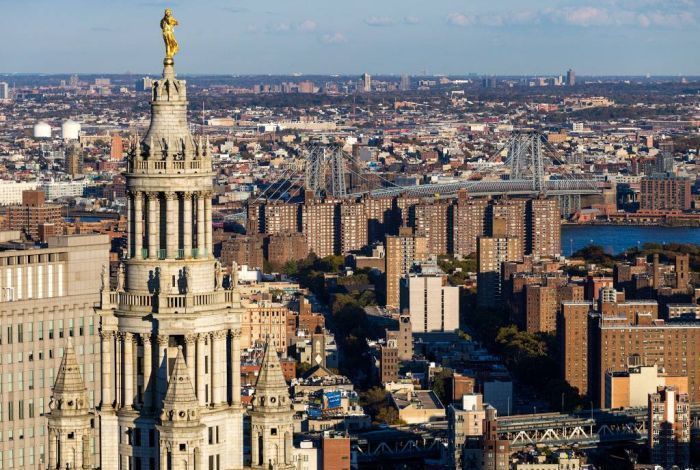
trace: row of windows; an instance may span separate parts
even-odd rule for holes
[[[38,399],[38,403],[36,405],[33,399],[12,401],[7,402],[4,406],[0,406],[0,422],[6,421],[10,422],[27,418],[31,419],[42,415],[45,411],[44,405],[46,400],[42,397]],[[12,434],[7,438],[12,441]],[[43,435],[43,427],[41,427],[41,435]],[[24,437],[20,435],[20,439]]]
[[[65,320],[61,319],[57,320],[40,321],[35,323],[30,322],[7,326],[4,331],[0,331],[0,345],[7,344],[30,342],[34,341],[36,332],[36,340],[53,339],[57,336],[59,338],[64,338],[66,334],[70,337],[78,336],[95,335],[95,320],[93,316],[88,317],[79,317],[77,320],[72,318]]]
[[[0,376],[0,393],[4,392],[25,391],[25,385],[27,390],[32,391],[36,388],[41,389],[47,386],[52,386],[54,383],[54,368],[48,368],[44,369],[40,369],[16,372],[15,374],[9,373]],[[94,382],[95,378],[95,364],[89,363],[84,366],[80,364],[81,375],[86,382]]]
[[[34,351],[19,351],[15,353],[5,353],[4,355],[0,354],[0,364],[4,364],[7,365],[15,363],[31,362],[43,360],[45,359],[62,358],[64,349],[62,348],[57,348],[57,354],[54,354],[54,350],[50,349]],[[95,354],[96,345],[92,343],[87,343],[85,346],[81,345],[76,346],[76,352],[80,357],[84,354]],[[99,354],[99,347],[97,351]]]
[[[45,460],[44,446],[40,445],[36,450],[32,447],[26,448],[10,449],[3,452],[0,449],[0,469],[11,468],[25,468],[25,466],[32,466],[39,462],[44,462]]]

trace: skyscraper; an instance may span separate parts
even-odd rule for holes
[[[527,246],[526,251],[536,258],[551,258],[561,253],[561,219],[558,201],[556,198],[536,198],[528,201],[527,212]]]
[[[399,85],[399,90],[402,91],[409,91],[411,88],[411,78],[408,74],[403,74],[401,77]]]
[[[576,75],[574,70],[572,69],[568,69],[566,77],[566,81],[568,86],[575,86],[576,84]]]
[[[222,287],[222,267],[214,258],[212,250],[212,159],[208,144],[191,136],[187,124],[187,102],[185,82],[177,80],[172,58],[165,58],[162,78],[153,83],[151,107],[152,118],[147,134],[127,158],[126,183],[128,194],[127,259],[119,271],[116,289],[110,290],[108,277],[104,275],[100,306],[97,311],[101,317],[102,391],[99,412],[101,468],[167,468],[167,462],[209,462],[209,468],[241,468],[243,464],[242,412],[240,394],[240,322],[242,309],[234,281],[230,291]]]
[[[371,80],[372,82],[371,75],[367,73],[366,73],[364,73],[362,77],[362,91],[368,93],[372,91],[372,87]]]
[[[502,284],[502,267],[505,262],[522,260],[523,250],[522,238],[518,236],[512,236],[508,234],[509,228],[508,219],[501,217],[494,217],[492,220],[491,237],[477,237],[477,301],[480,306],[496,306],[501,298]],[[521,229],[516,225],[516,234]],[[511,208],[516,206],[506,206]]]
[[[75,448],[80,454],[75,459],[83,458],[82,439],[84,430],[81,418],[100,401],[100,339],[98,335],[99,318],[92,307],[99,300],[100,266],[109,264],[109,238],[105,235],[77,235],[67,237],[51,237],[46,248],[20,248],[0,251],[0,264],[3,272],[0,293],[0,322],[2,326],[0,348],[3,387],[0,402],[2,410],[0,451],[4,468],[36,468],[39,463],[50,463],[48,436],[54,436],[54,445],[58,436],[52,433],[63,415],[71,415],[64,423],[69,432],[75,432],[77,448],[64,443],[64,450]],[[82,387],[71,378],[64,380],[67,374],[61,363],[68,361],[70,343],[79,356],[82,369]],[[69,409],[51,408],[52,386],[54,403],[76,391],[84,402]],[[94,463],[98,461],[98,449],[90,445],[88,459]],[[70,463],[72,469],[77,460],[58,460],[55,448],[53,458],[63,464]],[[45,432],[47,423],[43,415],[50,412],[49,431]],[[98,438],[96,433],[88,436],[91,444]]]
[[[4,82],[0,82],[0,102],[10,101],[9,87],[8,83]]]

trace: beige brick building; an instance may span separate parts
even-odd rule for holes
[[[400,281],[402,277],[408,273],[414,261],[426,259],[428,253],[427,238],[423,236],[415,236],[410,228],[401,228],[398,236],[388,236],[386,239],[386,267],[385,271],[386,275],[386,305],[397,307],[400,305]]]
[[[109,263],[109,241],[106,235],[78,235],[77,236],[49,238],[48,248],[13,249],[0,252],[0,417],[0,460],[3,468],[37,468],[40,462],[49,463],[47,423],[42,414],[48,413],[52,387],[56,379],[60,362],[70,341],[79,357],[82,375],[86,384],[89,406],[94,407],[100,400],[100,358],[99,319],[93,308],[99,297],[101,266]],[[98,435],[93,435],[89,442],[93,461],[98,461],[99,449]]]

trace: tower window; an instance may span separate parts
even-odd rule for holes
[[[182,443],[180,444],[179,445],[179,449],[181,452],[185,452],[186,450],[186,444]]]
[[[271,434],[272,436],[276,436],[277,434],[277,428],[271,428]]]
[[[75,439],[75,434],[73,432],[69,432],[67,438],[73,440],[71,439]]]

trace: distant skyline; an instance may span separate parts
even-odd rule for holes
[[[163,46],[158,23],[165,7],[171,7],[180,24],[175,33],[182,49],[176,57],[177,71],[184,74],[376,74],[463,74],[528,75],[563,74],[571,67],[580,75],[700,75],[698,24],[700,20],[700,0],[431,0],[357,0],[350,2],[307,0],[298,1],[286,0],[178,0],[170,2],[155,0],[0,0],[0,29],[3,33],[3,46],[0,50],[0,73],[157,73],[163,56]]]

